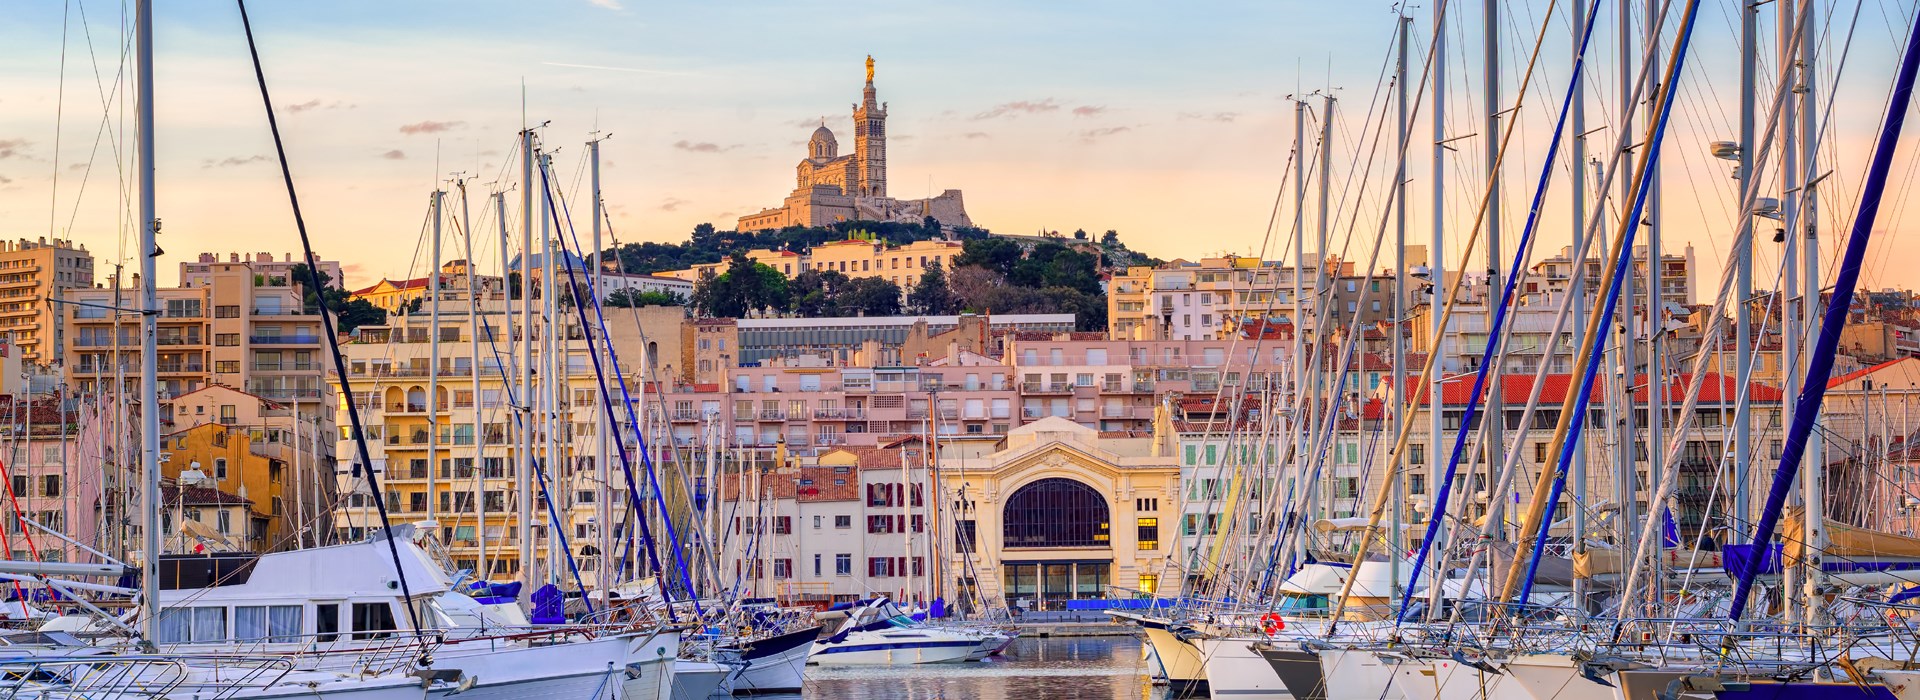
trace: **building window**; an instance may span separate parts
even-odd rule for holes
[[[1158,519],[1154,517],[1143,517],[1137,519],[1137,534],[1138,550],[1147,551],[1158,549],[1158,540],[1159,532]]]
[[[1108,507],[1104,497],[1092,488],[1074,480],[1062,478],[1046,478],[1024,486],[1010,496],[1004,510],[1004,546],[1010,548],[1035,547],[1104,547],[1110,541]]]
[[[834,518],[834,527],[837,529],[851,529],[852,515],[836,515]]]
[[[976,552],[977,542],[977,532],[976,521],[968,519],[956,521],[955,539],[956,550],[961,553],[970,554]]]
[[[1158,585],[1158,575],[1154,574],[1140,574],[1138,580],[1138,590],[1143,593],[1150,594],[1156,594]]]
[[[220,360],[215,362],[215,373],[240,373],[240,362],[237,360]]]
[[[240,307],[237,305],[220,305],[216,307],[215,318],[240,318]]]
[[[839,576],[850,576],[852,573],[852,558],[851,554],[846,553],[836,554],[835,561],[835,574]]]
[[[223,479],[227,478],[227,459],[223,457],[214,459],[214,479]]]
[[[236,333],[222,333],[220,334],[215,334],[215,345],[222,347],[231,347],[240,345],[239,339],[240,335]]]

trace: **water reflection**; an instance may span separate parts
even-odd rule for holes
[[[1131,637],[1099,637],[1091,638],[1021,638],[1014,643],[1003,657],[980,663],[930,665],[909,667],[809,667],[804,698],[814,699],[877,700],[881,699],[934,700],[972,699],[989,700],[1037,700],[1057,698],[1082,698],[1104,700],[1155,700],[1166,697],[1165,689],[1150,685],[1140,641]]]

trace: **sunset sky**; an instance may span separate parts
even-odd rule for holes
[[[1291,96],[1335,86],[1342,103],[1335,141],[1333,251],[1364,262],[1380,223],[1393,143],[1376,150],[1363,193],[1362,133],[1391,50],[1395,21],[1391,3],[1282,2],[642,3],[632,0],[545,2],[257,2],[249,6],[310,229],[322,256],[345,262],[351,286],[422,274],[421,239],[430,193],[457,171],[468,177],[482,262],[498,254],[485,194],[516,185],[504,170],[523,117],[538,124],[584,227],[583,141],[604,131],[604,190],[620,240],[680,241],[702,221],[730,229],[736,216],[780,203],[809,134],[823,117],[851,152],[850,104],[858,100],[865,56],[875,56],[880,99],[890,103],[889,188],[901,198],[961,188],[974,221],[999,233],[1116,229],[1133,248],[1168,259],[1288,248],[1292,193],[1283,191],[1294,129]],[[0,31],[0,237],[68,236],[89,246],[102,267],[126,259],[132,113],[124,102],[120,4],[15,0]],[[202,251],[287,253],[298,247],[235,8],[230,2],[158,2],[156,71],[163,284],[174,282],[178,262]],[[1669,137],[1664,224],[1670,250],[1694,243],[1704,285],[1716,283],[1734,206],[1727,164],[1705,154],[1707,141],[1736,138],[1737,80],[1732,3],[1708,3]],[[1870,6],[1860,19],[1822,160],[1824,246],[1839,246],[1906,19]],[[1484,138],[1478,2],[1456,5],[1447,74],[1449,158],[1447,220],[1467,221],[1483,182]],[[1506,169],[1508,245],[1516,238],[1571,67],[1571,26],[1561,4]],[[1605,119],[1619,85],[1611,25],[1601,25],[1589,64],[1591,151],[1615,139]],[[1424,107],[1412,132],[1410,240],[1428,241],[1432,124]],[[1548,2],[1514,3],[1502,22],[1508,102]],[[1899,264],[1920,262],[1914,243],[1884,235],[1865,286],[1914,286]],[[1543,221],[1541,252],[1566,245],[1568,167],[1564,155]],[[1415,79],[1432,33],[1431,4],[1415,8]],[[1903,229],[1905,177],[1897,177],[1881,228]],[[1822,51],[1838,56],[1851,14],[1822,35]],[[1280,226],[1267,236],[1278,196]],[[1770,10],[1761,34],[1774,37]]]

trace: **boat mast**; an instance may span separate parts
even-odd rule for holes
[[[1664,332],[1663,251],[1661,240],[1661,170],[1659,160],[1649,162],[1645,219],[1635,224],[1647,227],[1646,284],[1642,321],[1645,338],[1647,403],[1646,438],[1648,501],[1644,515],[1648,520],[1665,519],[1669,514],[1666,504],[1653,501],[1666,475],[1665,453],[1666,393],[1669,384],[1661,338]],[[1660,49],[1654,18],[1659,13],[1658,0],[1646,0],[1643,38],[1646,54],[1654,72],[1660,69]],[[1655,556],[1650,567],[1647,588],[1653,600],[1660,600],[1662,558]]]
[[[430,305],[428,389],[426,403],[428,428],[426,521],[435,521],[437,512],[439,457],[438,431],[439,425],[439,383],[440,283],[445,191],[437,188],[431,198],[433,240],[431,246],[432,263],[429,271],[427,293]]]
[[[1817,338],[1821,334],[1819,256],[1816,213],[1818,145],[1815,96],[1818,74],[1815,70],[1815,41],[1803,40],[1799,42],[1798,83],[1795,87],[1800,99],[1800,145],[1805,172],[1800,182],[1799,225],[1789,229],[1789,236],[1805,235],[1799,246],[1804,268],[1801,299],[1804,330],[1805,355],[1811,358],[1818,350]],[[1822,431],[1814,430],[1808,434],[1806,453],[1816,466],[1813,472],[1802,477],[1807,555],[1805,562],[1808,578],[1806,582],[1807,620],[1810,624],[1821,623],[1824,599],[1818,596],[1825,579],[1821,554],[1826,545],[1824,488],[1826,478]],[[1817,3],[1807,3],[1804,19],[1812,36],[1817,36]],[[1789,336],[1786,342],[1792,342],[1799,336]]]
[[[495,192],[493,197],[498,225],[499,251],[501,270],[501,290],[503,328],[508,336],[509,348],[505,364],[499,368],[502,392],[501,403],[504,409],[502,444],[510,448],[514,445],[515,422],[514,417],[515,405],[506,391],[514,375],[512,370],[514,326],[511,311],[511,296],[512,292],[508,252],[509,237],[504,192]],[[492,573],[490,566],[485,517],[487,513],[484,498],[485,474],[482,478],[483,496],[479,509],[481,527],[479,539],[480,553],[479,561],[483,572],[483,580],[490,580]],[[490,329],[489,343],[496,341],[500,330]],[[475,328],[479,327],[478,306],[476,302]],[[503,463],[511,457],[503,457]],[[480,466],[485,469],[484,460]]]
[[[1569,162],[1572,176],[1569,182],[1571,223],[1569,257],[1581,256],[1586,223],[1586,207],[1584,86],[1584,74],[1571,81],[1567,105]],[[1576,557],[1586,553],[1587,522],[1585,510],[1588,483],[1585,449],[1575,449],[1572,454],[1570,477],[1573,482],[1573,497],[1576,504],[1571,513],[1572,545]],[[1572,318],[1584,318],[1585,270],[1584,259],[1571,259],[1566,294],[1570,295]],[[1585,60],[1582,36],[1588,21],[1586,3],[1575,1],[1570,4],[1573,38],[1573,60],[1577,63]],[[1590,583],[1587,576],[1576,576],[1573,582],[1573,601],[1579,601],[1579,613],[1583,618],[1587,612],[1586,602]],[[1584,324],[1573,323],[1570,344],[1578,347],[1584,340]],[[1549,341],[1541,362],[1554,363],[1555,346]]]
[[[516,471],[517,517],[519,548],[518,574],[520,579],[530,587],[534,585],[533,569],[532,504],[533,437],[534,433],[531,392],[532,358],[532,305],[531,256],[533,252],[533,194],[535,190],[533,132],[529,129],[521,132],[522,188],[521,216],[522,240],[520,259],[521,313],[517,332],[513,332],[512,313],[507,314],[510,336],[516,340],[521,362],[517,370],[518,392],[511,403],[513,411],[521,417],[519,460]],[[506,250],[503,246],[501,254],[505,260]]]
[[[1741,234],[1737,239],[1748,242],[1731,253],[1735,255],[1735,366],[1737,402],[1734,415],[1733,482],[1733,503],[1727,521],[1737,524],[1751,522],[1751,398],[1746,388],[1751,381],[1753,347],[1751,309],[1753,294],[1753,212],[1743,210],[1739,213]],[[1755,96],[1757,73],[1757,6],[1743,2],[1741,6],[1740,110],[1736,178],[1744,202],[1751,181],[1755,135]]]
[[[139,401],[142,424],[143,519],[142,632],[149,645],[157,641],[159,612],[160,498],[160,450],[157,368],[157,318],[159,307],[155,284],[156,258],[161,252],[156,240],[160,224],[156,211],[155,172],[152,0],[136,0],[135,23],[139,182],[138,203],[140,233],[142,334]]]
[[[544,440],[541,471],[542,490],[551,508],[564,510],[564,504],[556,491],[568,490],[568,483],[564,478],[565,466],[559,443],[560,432],[564,427],[560,421],[559,366],[556,355],[560,351],[557,335],[561,322],[558,316],[554,259],[557,234],[554,224],[553,202],[545,189],[551,162],[550,154],[540,153],[537,164],[542,191],[539,196],[540,226],[540,249],[542,256],[542,329],[540,353],[540,385],[543,410],[541,427]],[[560,521],[546,523],[544,539],[546,543],[545,580],[549,585],[560,582],[560,568],[557,563],[567,554],[558,549]]]
[[[1501,241],[1502,193],[1500,179],[1500,168],[1502,140],[1494,136],[1501,133],[1501,117],[1504,112],[1500,79],[1500,6],[1503,0],[1484,0],[1484,91],[1483,98],[1487,188],[1490,193],[1485,209],[1486,261],[1487,268],[1486,293],[1487,324],[1490,329],[1499,310],[1491,300],[1495,290],[1501,288],[1500,260],[1503,249]],[[1504,503],[1493,497],[1494,484],[1498,478],[1495,456],[1504,454],[1505,446],[1504,432],[1505,412],[1502,400],[1501,376],[1494,372],[1483,396],[1484,406],[1485,441],[1481,446],[1485,467],[1484,488],[1489,495],[1487,517],[1490,522],[1501,522],[1505,510]],[[1505,527],[1494,530],[1504,541]],[[1497,342],[1492,338],[1488,338],[1487,343]]]
[[[1446,116],[1446,79],[1431,80],[1433,90],[1431,119],[1433,144],[1431,148],[1431,235],[1427,277],[1430,330],[1429,353],[1438,353],[1444,346],[1443,308],[1445,231],[1444,204],[1445,200]],[[1443,542],[1449,539],[1444,520],[1438,517],[1450,507],[1448,503],[1436,500],[1441,491],[1439,462],[1443,447],[1443,372],[1430,372],[1426,388],[1429,408],[1428,443],[1425,456],[1429,475],[1429,495],[1428,517],[1440,523],[1432,536]],[[1434,17],[1431,76],[1445,76],[1446,40],[1445,13],[1436,11]],[[1435,560],[1433,573],[1427,577],[1430,589],[1428,615],[1437,617],[1443,579],[1447,566],[1445,556]],[[1395,391],[1406,390],[1409,395],[1417,395],[1417,390],[1397,386]]]
[[[1308,306],[1305,301],[1302,277],[1305,273],[1304,239],[1305,229],[1305,115],[1307,103],[1295,96],[1294,101],[1295,142],[1294,149],[1297,165],[1294,170],[1295,189],[1293,247],[1294,261],[1292,298],[1295,304],[1292,318],[1294,331],[1292,364],[1294,379],[1289,400],[1296,410],[1292,412],[1295,441],[1295,480],[1304,479],[1307,472],[1304,466],[1311,443],[1310,430],[1303,429],[1312,424],[1310,419],[1303,423],[1300,398],[1307,381],[1307,343],[1304,323]],[[1294,540],[1294,561],[1303,560],[1305,538],[1296,536]],[[1301,484],[1301,488],[1311,489],[1311,484]]]
[[[486,566],[485,543],[486,511],[484,503],[485,493],[485,427],[481,412],[482,408],[481,367],[479,347],[480,321],[475,257],[473,252],[470,208],[466,180],[462,178],[455,182],[459,189],[462,208],[462,232],[468,295],[468,335],[470,367],[471,417],[473,440],[471,471],[474,481],[475,540],[479,550],[477,580],[485,583],[490,573]]]
[[[1408,46],[1412,20],[1404,11],[1400,14],[1396,63],[1398,155],[1394,186],[1396,227],[1394,292],[1392,301],[1391,358],[1391,384],[1397,392],[1406,386],[1406,350],[1402,331],[1407,312],[1406,230],[1407,182],[1407,158],[1410,134],[1407,76]],[[1405,507],[1405,470],[1395,470],[1394,475],[1391,527],[1390,577],[1392,599],[1401,597],[1401,561],[1405,546],[1401,524]],[[1403,424],[1411,418],[1397,400],[1392,408],[1394,433],[1398,435]],[[1356,572],[1360,563],[1355,561]]]
[[[1779,200],[1781,288],[1770,306],[1781,313],[1781,360],[1783,396],[1798,396],[1801,388],[1801,329],[1799,299],[1800,290],[1799,267],[1797,260],[1799,235],[1790,235],[1799,225],[1798,204],[1800,166],[1798,136],[1795,126],[1798,113],[1796,100],[1789,98],[1782,101],[1779,119],[1779,141],[1781,152]],[[1795,76],[1790,66],[1796,59],[1793,36],[1795,21],[1794,2],[1778,2],[1778,57],[1784,78],[1791,82]],[[1783,590],[1792,591],[1804,585],[1802,567],[1794,567],[1783,575]],[[1789,622],[1800,620],[1802,601],[1790,594],[1784,595],[1786,618]],[[1791,425],[1796,421],[1797,405],[1782,401],[1783,424]],[[1804,498],[1806,492],[1804,483],[1801,492],[1794,494],[1794,498]],[[1777,88],[1783,91],[1792,89],[1787,83]]]
[[[608,564],[609,554],[612,550],[610,494],[611,471],[609,461],[608,439],[611,427],[607,417],[608,411],[595,411],[596,420],[595,441],[596,450],[595,459],[597,486],[595,494],[595,520],[597,537],[599,584],[607,605],[612,605],[610,593],[615,583],[615,572]],[[606,137],[600,136],[588,142],[590,166],[592,233],[593,247],[591,255],[590,293],[597,300],[603,289],[602,201],[600,171],[600,143]],[[598,355],[599,350],[589,341],[588,351]],[[606,337],[602,342],[611,342]]]
[[[1333,281],[1327,271],[1328,258],[1327,247],[1331,211],[1329,207],[1329,183],[1331,174],[1332,124],[1335,100],[1329,88],[1323,95],[1323,109],[1319,153],[1318,212],[1317,210],[1315,298],[1330,305]],[[1316,450],[1318,445],[1317,434],[1327,408],[1323,401],[1322,370],[1325,364],[1321,350],[1326,340],[1316,327],[1316,335],[1309,373],[1312,400],[1309,409],[1310,423],[1307,432],[1310,436],[1309,451]],[[1323,479],[1312,484],[1310,506],[1306,514],[1309,522],[1318,518],[1330,499],[1323,498],[1322,487],[1328,482]],[[1320,458],[1319,454],[1305,454],[1307,464]],[[1318,472],[1310,469],[1309,474]]]
[[[1607,424],[1613,431],[1613,486],[1616,509],[1616,546],[1623,550],[1633,539],[1636,518],[1637,470],[1635,463],[1635,440],[1631,382],[1634,375],[1632,358],[1633,342],[1626,328],[1631,322],[1618,322],[1597,328],[1594,332],[1613,334],[1613,370],[1606,383],[1606,399],[1603,413],[1608,417]],[[1617,31],[1619,68],[1618,103],[1620,129],[1627,133],[1634,133],[1635,112],[1633,82],[1628,76],[1633,75],[1632,4],[1623,0],[1617,4]],[[1633,199],[1634,177],[1621,177],[1618,181],[1620,206],[1629,206]],[[1631,273],[1615,293],[1620,295],[1618,304],[1628,309],[1627,317],[1631,318],[1632,278]],[[1598,268],[1604,276],[1607,272],[1603,246]],[[1583,259],[1576,263],[1586,267],[1587,261]],[[1658,91],[1648,91],[1649,100]],[[1602,357],[1595,360],[1605,363],[1608,358]],[[1628,261],[1631,266],[1632,256],[1628,250]]]

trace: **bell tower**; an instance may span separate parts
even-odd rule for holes
[[[873,197],[886,197],[886,104],[877,102],[874,84],[874,59],[869,55],[866,61],[866,78],[862,102],[853,107],[853,119],[855,127],[855,156],[856,180],[853,195]]]

